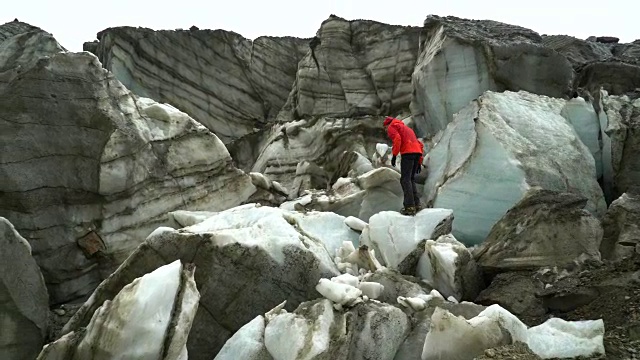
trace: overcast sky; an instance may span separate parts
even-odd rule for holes
[[[392,24],[420,26],[428,14],[447,15],[477,19],[490,19],[520,25],[534,30],[542,34],[569,34],[583,39],[591,35],[606,35],[619,37],[622,42],[630,42],[640,38],[640,27],[637,20],[640,15],[640,0],[619,0],[615,1],[575,0],[440,0],[436,1],[414,0],[318,0],[314,1],[292,0],[217,0],[207,1],[177,0],[167,1],[111,0],[101,1],[83,0],[8,0],[3,4],[0,16],[0,23],[11,21],[15,18],[39,27],[53,34],[60,43],[70,51],[81,51],[83,42],[94,40],[97,32],[109,27],[120,26],[137,26],[158,29],[188,28],[194,24],[200,28],[232,30],[248,38],[254,39],[260,35],[310,37],[315,34],[322,21],[332,14],[348,19],[370,19]]]

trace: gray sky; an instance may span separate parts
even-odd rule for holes
[[[619,37],[622,42],[630,42],[640,38],[640,29],[637,18],[640,13],[640,0],[626,0],[599,1],[591,0],[439,0],[435,1],[413,0],[322,0],[308,1],[298,0],[216,0],[210,1],[178,0],[109,0],[101,1],[83,0],[11,0],[1,6],[0,23],[11,21],[15,18],[39,27],[53,34],[60,43],[71,51],[81,51],[83,42],[94,40],[97,32],[109,27],[120,26],[137,26],[155,29],[186,29],[195,24],[200,28],[232,30],[252,40],[261,35],[312,37],[322,23],[331,13],[347,19],[370,19],[392,24],[421,26],[428,13],[444,16],[451,15],[465,18],[488,19],[524,26],[543,34],[565,34],[583,38],[593,35],[606,35]]]

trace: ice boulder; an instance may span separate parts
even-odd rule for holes
[[[384,167],[373,170],[361,175],[357,179],[357,184],[364,190],[364,194],[357,217],[365,221],[370,221],[371,217],[381,211],[400,211],[402,207],[403,197],[402,189],[399,181],[400,175],[398,172],[389,168]]]
[[[376,146],[375,151],[372,156],[372,165],[375,167],[388,167],[400,171],[400,161],[401,155],[398,156],[395,167],[391,166],[392,151],[392,147],[385,143],[377,143]]]
[[[485,242],[477,249],[476,258],[480,265],[487,270],[504,272],[504,271],[536,269],[542,267],[564,266],[576,260],[582,261],[588,259],[601,260],[599,250],[603,235],[603,231],[600,221],[584,208],[587,204],[587,199],[579,195],[532,188],[524,196],[508,213],[494,225]]]
[[[283,311],[268,321],[265,330],[264,343],[270,354],[276,359],[312,359],[330,351],[331,335],[330,331],[334,321],[334,310],[330,301],[322,300],[313,304],[307,304],[307,309],[310,310],[309,317],[299,313],[288,313]]]
[[[453,360],[470,360],[483,353],[485,349],[496,347],[509,343],[509,336],[503,332],[498,322],[486,317],[477,316],[469,320],[456,316],[441,308],[437,308],[431,318],[431,325],[425,339],[421,360],[438,360],[442,359]]]
[[[200,223],[180,230],[165,231],[150,237],[135,251],[119,269],[100,285],[89,301],[83,305],[65,327],[65,333],[86,325],[96,308],[106,300],[111,300],[122,288],[136,277],[177,259],[194,263],[200,271],[195,280],[202,295],[188,343],[191,360],[209,360],[213,358],[232,334],[248,322],[285,300],[290,309],[309,299],[318,297],[315,286],[321,278],[330,278],[340,274],[324,243],[302,230],[291,213],[278,208],[254,205],[247,205],[220,212]],[[350,231],[340,218],[336,223]]]
[[[269,353],[264,343],[265,324],[265,317],[261,315],[255,318],[241,328],[228,340],[213,360],[235,360],[239,359],[248,360],[273,360],[273,358]]]
[[[249,203],[253,202],[263,204],[263,205],[278,206],[287,200],[289,191],[276,181],[272,181],[262,173],[252,172],[248,174],[257,190],[247,201]]]
[[[425,186],[425,200],[434,207],[452,209],[455,214],[453,233],[456,238],[466,245],[478,244],[484,241],[494,224],[511,208],[522,199],[527,190],[535,185],[546,190],[575,193],[587,199],[586,209],[597,216],[604,215],[606,207],[602,190],[597,182],[595,162],[591,152],[582,142],[569,121],[560,114],[565,104],[564,100],[535,95],[524,91],[497,93],[488,91],[458,113],[453,122],[448,125],[437,145],[430,152],[429,174]]]
[[[569,322],[558,318],[552,318],[541,325],[529,328],[515,316],[497,305],[492,305],[481,312],[476,316],[468,320],[460,316],[456,316],[446,310],[439,308],[433,313],[429,332],[426,337],[421,360],[441,359],[462,360],[470,360],[482,353],[486,349],[516,342],[526,343],[535,354],[545,359],[550,358],[569,358],[605,354],[603,342],[604,326],[603,320]]]
[[[355,231],[362,232],[367,225],[367,223],[358,218],[351,216],[350,216],[345,219],[345,224]]]
[[[264,343],[273,359],[282,360],[315,359],[364,359],[393,360],[398,349],[410,329],[409,319],[401,310],[388,304],[369,302],[360,304],[346,312],[336,311],[329,300],[323,299],[301,304],[295,312],[291,313],[281,310],[275,313],[268,319],[264,334]]]
[[[452,315],[461,316],[466,319],[470,319],[478,315],[485,307],[470,303],[450,303],[440,297],[428,295],[409,299],[404,299],[408,309],[413,304],[419,304],[422,306],[417,308],[412,308],[413,312],[409,312],[411,315],[411,331],[406,338],[396,354],[395,360],[416,359],[421,359],[421,357],[426,337],[430,330],[431,324],[431,319],[435,311],[439,309],[449,311]],[[444,355],[441,359],[448,359]],[[405,306],[402,302],[400,305]]]
[[[544,359],[555,358],[575,358],[583,356],[586,357],[596,355],[605,354],[605,350],[603,342],[604,332],[604,324],[603,320],[594,320],[570,322],[557,318],[552,318],[540,325],[527,329],[527,339],[526,343],[533,352]]]
[[[335,303],[342,305],[352,305],[357,301],[362,294],[361,290],[349,284],[346,284],[335,281],[331,281],[327,279],[320,279],[316,289],[321,295]]]
[[[107,300],[96,310],[86,328],[75,333],[68,334],[57,341],[43,348],[37,360],[65,360],[129,358],[153,360],[157,359],[170,360],[186,359],[188,355],[186,343],[198,307],[199,295],[193,276],[195,268],[190,265],[184,266],[177,260],[170,264],[165,265],[125,286],[112,300]]]
[[[382,264],[392,269],[397,269],[403,273],[412,274],[423,250],[419,245],[429,239],[436,239],[440,236],[450,232],[453,219],[453,211],[446,209],[425,209],[413,216],[405,216],[396,212],[384,211],[372,216],[367,227],[363,231],[360,238],[360,243],[374,249]]]
[[[380,284],[383,290],[377,299],[383,302],[393,304],[398,303],[398,298],[422,298],[427,299],[431,289],[423,282],[419,278],[408,275],[403,275],[394,270],[384,268],[374,272],[368,273],[362,277],[362,282],[374,282]]]
[[[466,107],[469,102],[475,99],[488,90],[501,92],[506,90],[517,91],[524,90],[532,93],[561,98],[568,93],[574,74],[570,63],[564,56],[542,44],[542,38],[537,33],[521,27],[488,20],[469,20],[452,17],[441,17],[431,15],[424,22],[425,39],[412,76],[414,91],[411,106],[414,120],[421,136],[432,136],[444,129],[459,111]]]
[[[440,237],[436,240],[427,240],[424,251],[418,263],[416,275],[424,280],[432,287],[437,290],[446,297],[453,297],[458,300],[474,300],[483,288],[484,283],[480,269],[470,252],[463,244],[457,241],[453,235],[449,234]]]
[[[344,217],[331,212],[324,212],[310,211],[312,212],[300,213],[295,212],[285,215],[297,228],[300,232],[310,237],[315,239],[319,242],[323,243],[329,254],[334,254],[342,245],[343,241],[349,241],[353,243],[355,248],[359,246],[359,234],[351,229],[347,224]]]
[[[18,233],[10,222],[4,218],[0,216],[0,359],[9,360],[33,359],[38,353],[44,343],[47,332],[48,318],[48,296],[43,277],[38,266],[31,254],[31,248],[28,242]]]

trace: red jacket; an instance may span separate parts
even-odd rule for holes
[[[393,119],[390,123],[387,129],[387,135],[393,142],[392,153],[393,157],[399,154],[405,154],[414,153],[423,154],[423,150],[424,146],[421,141],[418,140],[413,130],[405,125],[403,122],[397,119]],[[422,157],[420,161],[422,163]]]

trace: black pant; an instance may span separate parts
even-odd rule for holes
[[[422,155],[418,153],[401,154],[401,177],[400,181],[404,194],[404,199],[403,204],[405,208],[412,206],[416,206],[420,204],[419,196],[416,187],[415,176],[419,166],[421,165],[419,161],[421,156]]]

